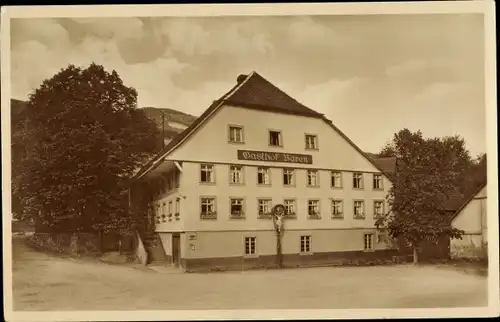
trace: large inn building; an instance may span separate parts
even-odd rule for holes
[[[217,100],[189,127],[171,141],[153,160],[137,173],[135,179],[148,187],[148,210],[167,262],[190,270],[212,268],[273,267],[276,262],[276,237],[270,213],[274,205],[283,204],[286,209],[282,247],[284,267],[329,262],[347,263],[391,258],[395,253],[387,236],[373,227],[376,215],[387,211],[386,197],[391,186],[390,178],[382,170],[327,118],[293,99],[253,71],[250,75],[240,75],[235,86],[227,93]]]

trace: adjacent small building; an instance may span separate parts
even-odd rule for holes
[[[452,217],[452,226],[465,232],[461,239],[452,239],[450,242],[450,257],[456,259],[462,258],[477,259],[487,259],[487,186],[485,183],[467,200],[463,204]]]
[[[155,158],[136,174],[136,191],[146,195],[151,230],[157,236],[167,262],[189,271],[210,268],[274,267],[276,262],[276,237],[270,212],[275,204],[283,204],[286,210],[282,247],[284,267],[325,263],[356,263],[391,259],[397,253],[385,232],[376,230],[374,223],[377,216],[387,211],[386,197],[391,186],[391,181],[387,173],[323,115],[299,103],[258,74],[253,72],[248,75],[240,75],[234,87],[210,106],[197,120],[171,141]]]

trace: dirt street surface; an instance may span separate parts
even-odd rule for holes
[[[120,266],[85,260],[78,260],[54,256],[29,249],[20,238],[13,238],[13,280],[14,310],[137,310],[203,309],[319,309],[386,308],[413,308],[487,306],[487,277],[432,266],[416,267],[411,266],[349,267],[314,268],[213,273],[206,274],[184,273],[128,266]]]

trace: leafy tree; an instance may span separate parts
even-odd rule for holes
[[[390,190],[387,198],[390,212],[376,221],[376,227],[386,228],[391,237],[402,241],[413,248],[414,264],[418,263],[418,248],[421,243],[426,240],[437,242],[440,237],[461,238],[463,231],[453,228],[448,216],[443,213],[440,207],[454,189],[464,172],[470,159],[463,140],[458,137],[453,137],[424,139],[420,131],[412,133],[407,128],[395,134],[392,144],[398,159],[397,170],[393,180],[393,185]]]
[[[23,208],[22,215],[52,229],[127,232],[134,219],[127,209],[127,198],[126,191],[128,178],[154,152],[158,131],[155,123],[147,118],[140,109],[136,109],[137,91],[123,83],[116,71],[108,72],[101,66],[93,63],[85,69],[70,65],[49,79],[43,81],[39,88],[31,94],[26,108],[27,124],[23,142],[26,152],[18,170],[15,192],[19,196]]]
[[[391,141],[390,143],[389,141],[378,154],[379,157],[392,157],[396,156],[396,151],[394,146]]]

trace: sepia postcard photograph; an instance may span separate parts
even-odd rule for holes
[[[5,321],[87,321],[269,319],[334,319],[436,317],[498,317],[500,302],[499,275],[496,70],[494,5],[492,1],[419,1],[383,3],[171,5],[9,6],[1,8],[3,289]]]

